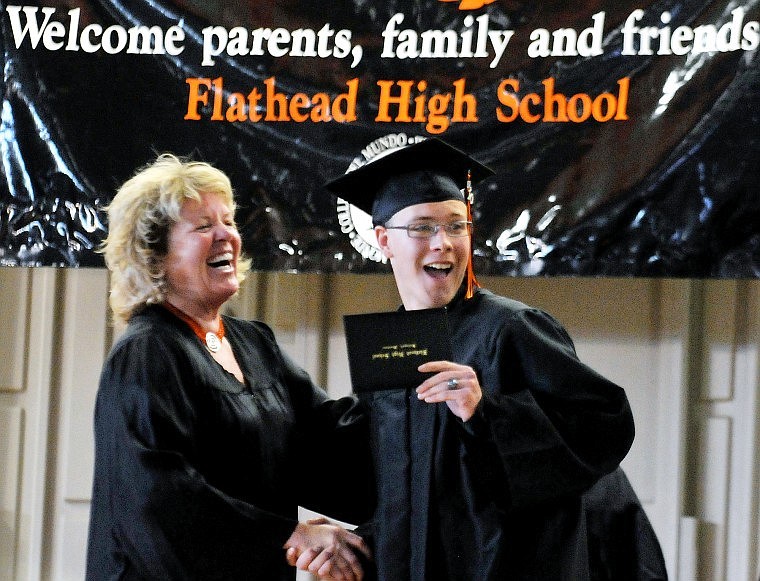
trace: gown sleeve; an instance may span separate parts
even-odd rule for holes
[[[284,352],[278,349],[283,382],[290,386],[297,422],[307,445],[299,456],[298,462],[302,473],[315,475],[303,492],[302,505],[342,521],[358,525],[363,524],[372,518],[374,502],[374,481],[369,432],[370,428],[368,411],[365,405],[352,395],[336,399],[329,398],[324,390],[315,384],[307,373]],[[271,339],[274,345],[274,335]]]
[[[605,474],[614,470],[630,449],[634,435],[633,416],[624,390],[578,360],[572,340],[563,327],[551,316],[537,309],[524,309],[514,313],[509,322],[500,329],[489,359],[481,362],[484,398],[468,434],[485,434],[488,443],[477,452],[483,469],[491,478],[501,504],[510,507],[528,506],[580,493]]]
[[[582,496],[588,534],[589,569],[592,579],[599,580],[634,581],[666,581],[668,577],[666,565],[659,541],[642,505],[623,469],[619,467],[614,471],[604,476]]]
[[[113,352],[102,374],[95,415],[96,461],[88,554],[87,579],[98,580],[113,574],[113,563],[123,563],[120,579],[249,579],[253,573],[277,580],[286,566],[282,546],[297,522],[229,496],[213,486],[194,468],[191,460],[196,453],[198,423],[196,394],[186,388],[194,382],[185,376],[191,367],[182,357],[180,350],[146,337],[136,337]]]

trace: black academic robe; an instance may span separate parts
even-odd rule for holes
[[[618,469],[603,477],[582,495],[588,535],[588,548],[591,577],[594,581],[664,581],[668,579],[667,570],[659,541],[642,505],[622,468]]]
[[[412,389],[361,394],[370,411],[377,477],[378,501],[374,533],[377,574],[381,581],[436,581],[577,580],[591,579],[583,493],[602,476],[615,470],[630,448],[634,435],[633,417],[624,390],[579,361],[570,337],[557,321],[544,312],[479,288],[472,299],[464,301],[460,293],[448,307],[454,360],[475,368],[484,395],[474,417],[464,424],[443,404],[419,403]]]
[[[298,504],[353,522],[366,518],[366,493],[371,486],[359,476],[368,472],[363,459],[368,457],[366,417],[358,412],[356,399],[331,400],[278,348],[271,330],[263,324],[224,317],[226,334],[246,379],[245,386],[215,362],[187,325],[161,307],[150,307],[133,317],[127,328],[109,354],[102,373],[95,413],[95,468],[87,563],[87,579],[224,580],[262,579],[292,581],[296,570],[286,564],[283,545],[295,527]]]

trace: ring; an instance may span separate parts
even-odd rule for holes
[[[459,381],[455,378],[452,378],[448,380],[447,384],[449,389],[456,389],[458,385]]]

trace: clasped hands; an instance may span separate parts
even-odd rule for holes
[[[321,579],[337,581],[362,581],[364,574],[357,552],[371,559],[371,553],[369,548],[361,537],[337,525],[331,524],[326,518],[317,518],[298,524],[285,544],[287,563],[301,570],[308,571]]]

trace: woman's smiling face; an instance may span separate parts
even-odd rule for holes
[[[389,229],[378,225],[376,232],[379,245],[391,263],[401,299],[407,310],[444,307],[453,299],[462,284],[466,270],[470,251],[470,236],[452,237],[441,227],[431,238],[412,238],[402,229]],[[466,203],[456,200],[411,205],[397,212],[386,226],[406,226],[412,224],[446,224],[467,220]]]
[[[215,314],[224,303],[238,291],[237,265],[241,247],[241,240],[235,224],[232,212],[220,195],[204,193],[199,201],[188,199],[183,203],[179,221],[171,226],[168,238],[168,251],[163,263],[167,289],[166,300],[188,313],[199,315],[203,313]]]

